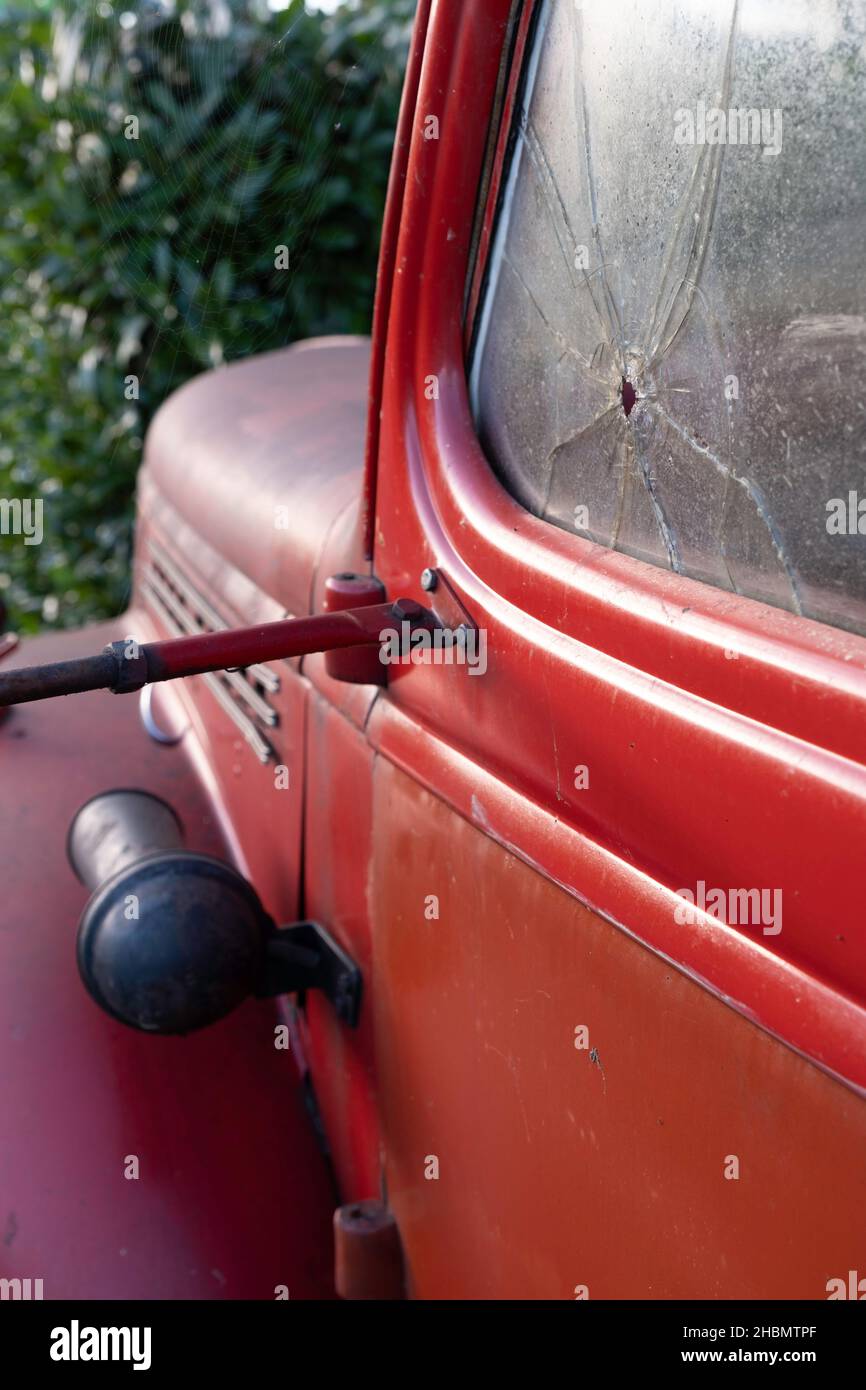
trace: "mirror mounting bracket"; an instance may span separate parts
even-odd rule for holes
[[[357,1027],[360,1009],[362,986],[361,971],[353,959],[322,925],[307,921],[274,930],[266,940],[264,968],[255,993],[262,998],[317,989],[330,1000],[339,1019],[349,1027]]]

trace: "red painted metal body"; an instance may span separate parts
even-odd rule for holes
[[[442,138],[426,142],[417,126],[397,253],[402,272],[390,319],[377,502],[376,574],[410,593],[422,565],[441,567],[487,634],[492,675],[455,683],[435,667],[400,674],[368,725],[383,771],[392,763],[456,814],[437,873],[432,804],[407,791],[414,815],[391,792],[376,802],[379,843],[425,844],[423,865],[396,852],[400,878],[382,865],[378,920],[399,949],[379,952],[379,1057],[388,1057],[386,1170],[420,1294],[568,1296],[571,1277],[602,1296],[824,1296],[825,1270],[856,1256],[866,1235],[857,1195],[865,1152],[862,1093],[866,1085],[866,937],[860,925],[858,868],[866,826],[866,642],[654,569],[551,528],[523,511],[497,482],[477,443],[467,400],[462,312],[469,239],[496,73],[495,57],[511,8],[505,3],[437,10],[419,97],[419,113],[436,113]],[[787,907],[784,932],[769,937],[702,916],[689,928],[674,921],[675,890],[700,880],[721,885],[779,884]],[[725,1154],[739,1154],[757,1184],[734,1217],[719,1175]],[[585,1023],[605,1070],[601,1097],[586,1088],[600,1081],[566,1044]],[[421,1159],[444,1148],[451,1156],[447,1192],[425,1181]],[[619,962],[609,972],[587,952],[596,931]],[[448,893],[438,924],[424,922],[424,896]],[[805,1207],[815,1219],[809,1243],[790,1237]],[[665,1004],[673,964],[693,983]],[[816,1156],[808,1133],[831,1125],[835,1140]],[[631,992],[630,938],[642,943],[637,992]],[[809,1067],[757,1034],[760,1028],[811,1059]],[[657,1121],[667,1165],[643,1144]],[[450,1262],[462,1228],[471,1259]],[[486,865],[467,874],[466,839]],[[576,766],[591,766],[590,787],[575,789]],[[461,1092],[444,1097],[444,1078],[461,1074]],[[622,1056],[614,1084],[605,1051]],[[431,373],[439,379],[438,400],[424,391]],[[521,1193],[534,1217],[513,1212]],[[455,998],[437,967],[462,986]],[[854,1090],[818,1075],[817,1064]],[[759,1194],[773,1188],[772,1211]]]
[[[77,979],[74,963],[76,921],[87,896],[65,859],[65,834],[74,813],[90,796],[123,782],[162,796],[179,812],[190,847],[223,857],[228,849],[207,784],[194,771],[195,747],[157,748],[140,727],[135,701],[99,693],[12,710],[0,728],[3,770],[0,827],[4,886],[0,940],[0,1005],[4,1039],[0,1062],[0,1194],[0,1278],[41,1278],[45,1298],[272,1299],[279,1284],[297,1298],[328,1297],[333,1287],[330,1236],[331,1183],[306,1116],[291,1053],[274,1049],[275,1008],[255,1003],[202,1034],[182,1039],[148,1037],[114,1023],[94,1006]],[[82,633],[39,638],[22,645],[31,660],[64,659],[121,635],[127,627],[114,624]],[[131,1155],[138,1158],[139,1178],[125,1178]],[[146,615],[132,613],[123,622],[146,623]]]
[[[570,1298],[584,1285],[592,1297],[826,1298],[826,1281],[862,1264],[866,1226],[861,1197],[866,1151],[866,946],[858,879],[866,821],[866,641],[596,548],[525,513],[496,480],[477,442],[466,397],[464,304],[478,301],[471,241],[504,44],[515,23],[510,0],[421,5],[386,224],[372,366],[363,342],[322,341],[208,374],[171,398],[150,434],[140,486],[134,608],[111,635],[172,636],[171,617],[204,603],[225,624],[247,626],[325,611],[329,576],[372,572],[388,596],[428,602],[420,574],[428,566],[487,639],[487,672],[412,663],[391,669],[387,687],[334,680],[323,654],[279,662],[270,766],[256,761],[205,676],[161,693],[180,744],[158,748],[136,724],[130,703],[95,694],[67,706],[12,712],[0,732],[17,763],[6,788],[10,860],[24,824],[42,872],[24,855],[0,988],[27,1028],[47,1005],[52,1021],[28,1082],[56,1105],[56,1067],[74,1071],[60,1111],[41,1111],[39,1143],[90,1145],[101,1173],[163,1125],[156,1054],[169,1045],[189,1068],[188,1120],[175,1105],[164,1208],[180,1204],[203,1130],[214,1162],[237,1162],[236,1180],[286,1200],[267,1232],[244,1225],[221,1179],[208,1218],[230,1247],[217,1297],[254,1285],[247,1258],[276,1242],[303,1297],[303,1262],[330,1246],[320,1227],[328,1202],[326,1166],[294,1134],[298,1089],[281,1073],[253,1015],[186,1042],[128,1038],[93,1012],[63,951],[82,894],[63,878],[62,833],[80,799],[113,784],[140,784],[177,802],[203,836],[217,834],[277,919],[319,919],[361,965],[366,988],[359,1030],[345,1029],[322,998],[291,1011],[294,1055],[321,1116],[342,1201],[386,1197],[399,1224],[410,1294],[427,1298]],[[675,921],[676,890],[701,880],[726,888],[771,883],[784,891],[784,931],[770,936],[702,914],[689,926]],[[62,1181],[48,1158],[34,1169],[31,1138],[18,1134],[5,1156],[25,1220]],[[118,1169],[76,1291],[103,1290],[108,1247],[130,1199]],[[84,1220],[59,1199],[48,1207],[33,1253],[50,1248],[50,1225],[68,1253]],[[217,1112],[213,1081],[196,1098],[195,1066],[219,1031],[229,1058]],[[191,1244],[165,1255],[168,1287],[181,1288]],[[243,1135],[272,1135],[264,1175]],[[92,633],[55,641],[77,655],[93,648]],[[30,962],[27,927],[37,920],[44,950]],[[23,1113],[26,1090],[11,1090],[5,1112]],[[274,767],[289,768],[289,788],[275,792]],[[439,139],[425,139],[427,116],[438,117]],[[579,765],[591,767],[589,786],[575,786]],[[150,1130],[123,1125],[145,1111]],[[32,661],[32,643],[5,659]],[[481,259],[491,225],[482,209]],[[742,1176],[724,1179],[732,1154]],[[52,994],[41,996],[50,956]]]
[[[383,631],[398,630],[405,621],[411,631],[435,627],[434,615],[411,601],[388,604],[376,601],[352,608],[348,602],[336,603],[331,591],[331,604],[324,614],[259,625],[146,643],[109,644],[102,654],[66,662],[19,668],[0,675],[0,706],[19,705],[33,700],[105,689],[121,694],[141,689],[145,685],[215,672],[252,668],[268,662],[328,651],[331,674],[341,670],[340,679],[380,684],[383,668],[378,656]],[[349,576],[361,589],[360,600],[368,598],[369,578]],[[372,598],[377,601],[384,590],[374,582]]]
[[[382,728],[399,728],[398,709],[459,744],[472,726],[474,757],[555,817],[564,834],[549,837],[537,863],[568,884],[566,833],[573,826],[599,865],[580,895],[613,919],[631,926],[641,902],[641,936],[771,1028],[858,1086],[866,1085],[862,1005],[866,983],[866,934],[816,929],[816,923],[852,923],[859,894],[856,871],[866,826],[866,642],[664,572],[555,530],[524,512],[496,481],[477,443],[469,414],[462,354],[460,306],[466,270],[466,237],[442,235],[442,228],[464,228],[475,194],[483,143],[478,121],[460,121],[448,111],[458,92],[492,93],[494,62],[480,66],[495,47],[496,11],[504,25],[509,5],[484,5],[470,20],[445,7],[419,105],[439,110],[442,136],[435,149],[416,141],[417,174],[403,210],[403,284],[436,285],[436,293],[398,296],[393,307],[383,419],[384,448],[407,465],[380,468],[377,573],[388,583],[410,586],[421,565],[435,562],[451,574],[496,653],[497,678],[470,683],[463,704],[429,672],[395,684],[391,708],[382,711]],[[700,878],[723,884],[779,883],[792,906],[781,937],[755,941],[708,918],[694,934],[677,930],[666,900],[669,893]],[[588,790],[574,790],[572,769],[590,757],[596,773]],[[423,389],[427,372],[440,377],[440,399],[428,402]],[[828,1026],[820,1000],[831,990],[838,1027]]]

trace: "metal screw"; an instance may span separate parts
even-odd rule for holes
[[[438,582],[438,577],[435,570],[431,568],[425,568],[422,572],[420,579],[422,589],[426,592],[432,592],[437,588]]]

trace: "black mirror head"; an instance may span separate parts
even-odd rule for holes
[[[186,1034],[220,1020],[254,992],[263,970],[266,941],[272,925],[252,887],[231,866],[208,856],[179,850],[149,855],[123,869],[103,883],[89,900],[80,922],[77,947],[78,971],[95,1003],[118,1021],[143,1031],[167,1034]]]

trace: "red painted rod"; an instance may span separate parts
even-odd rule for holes
[[[421,606],[407,602],[400,604],[380,604],[310,617],[286,620],[256,627],[174,639],[144,645],[141,649],[147,659],[148,681],[159,681],[211,671],[238,668],[311,653],[363,645],[378,645],[384,628],[399,626],[401,618],[415,618],[417,626],[426,626],[429,616]],[[416,621],[423,614],[426,622]]]
[[[380,644],[382,631],[408,622],[411,630],[438,626],[433,613],[408,599],[239,629],[135,645],[131,640],[115,642],[97,656],[41,666],[14,669],[0,674],[0,707],[95,689],[109,689],[117,693],[128,693],[150,683],[215,671],[243,668],[266,662],[331,650]]]

